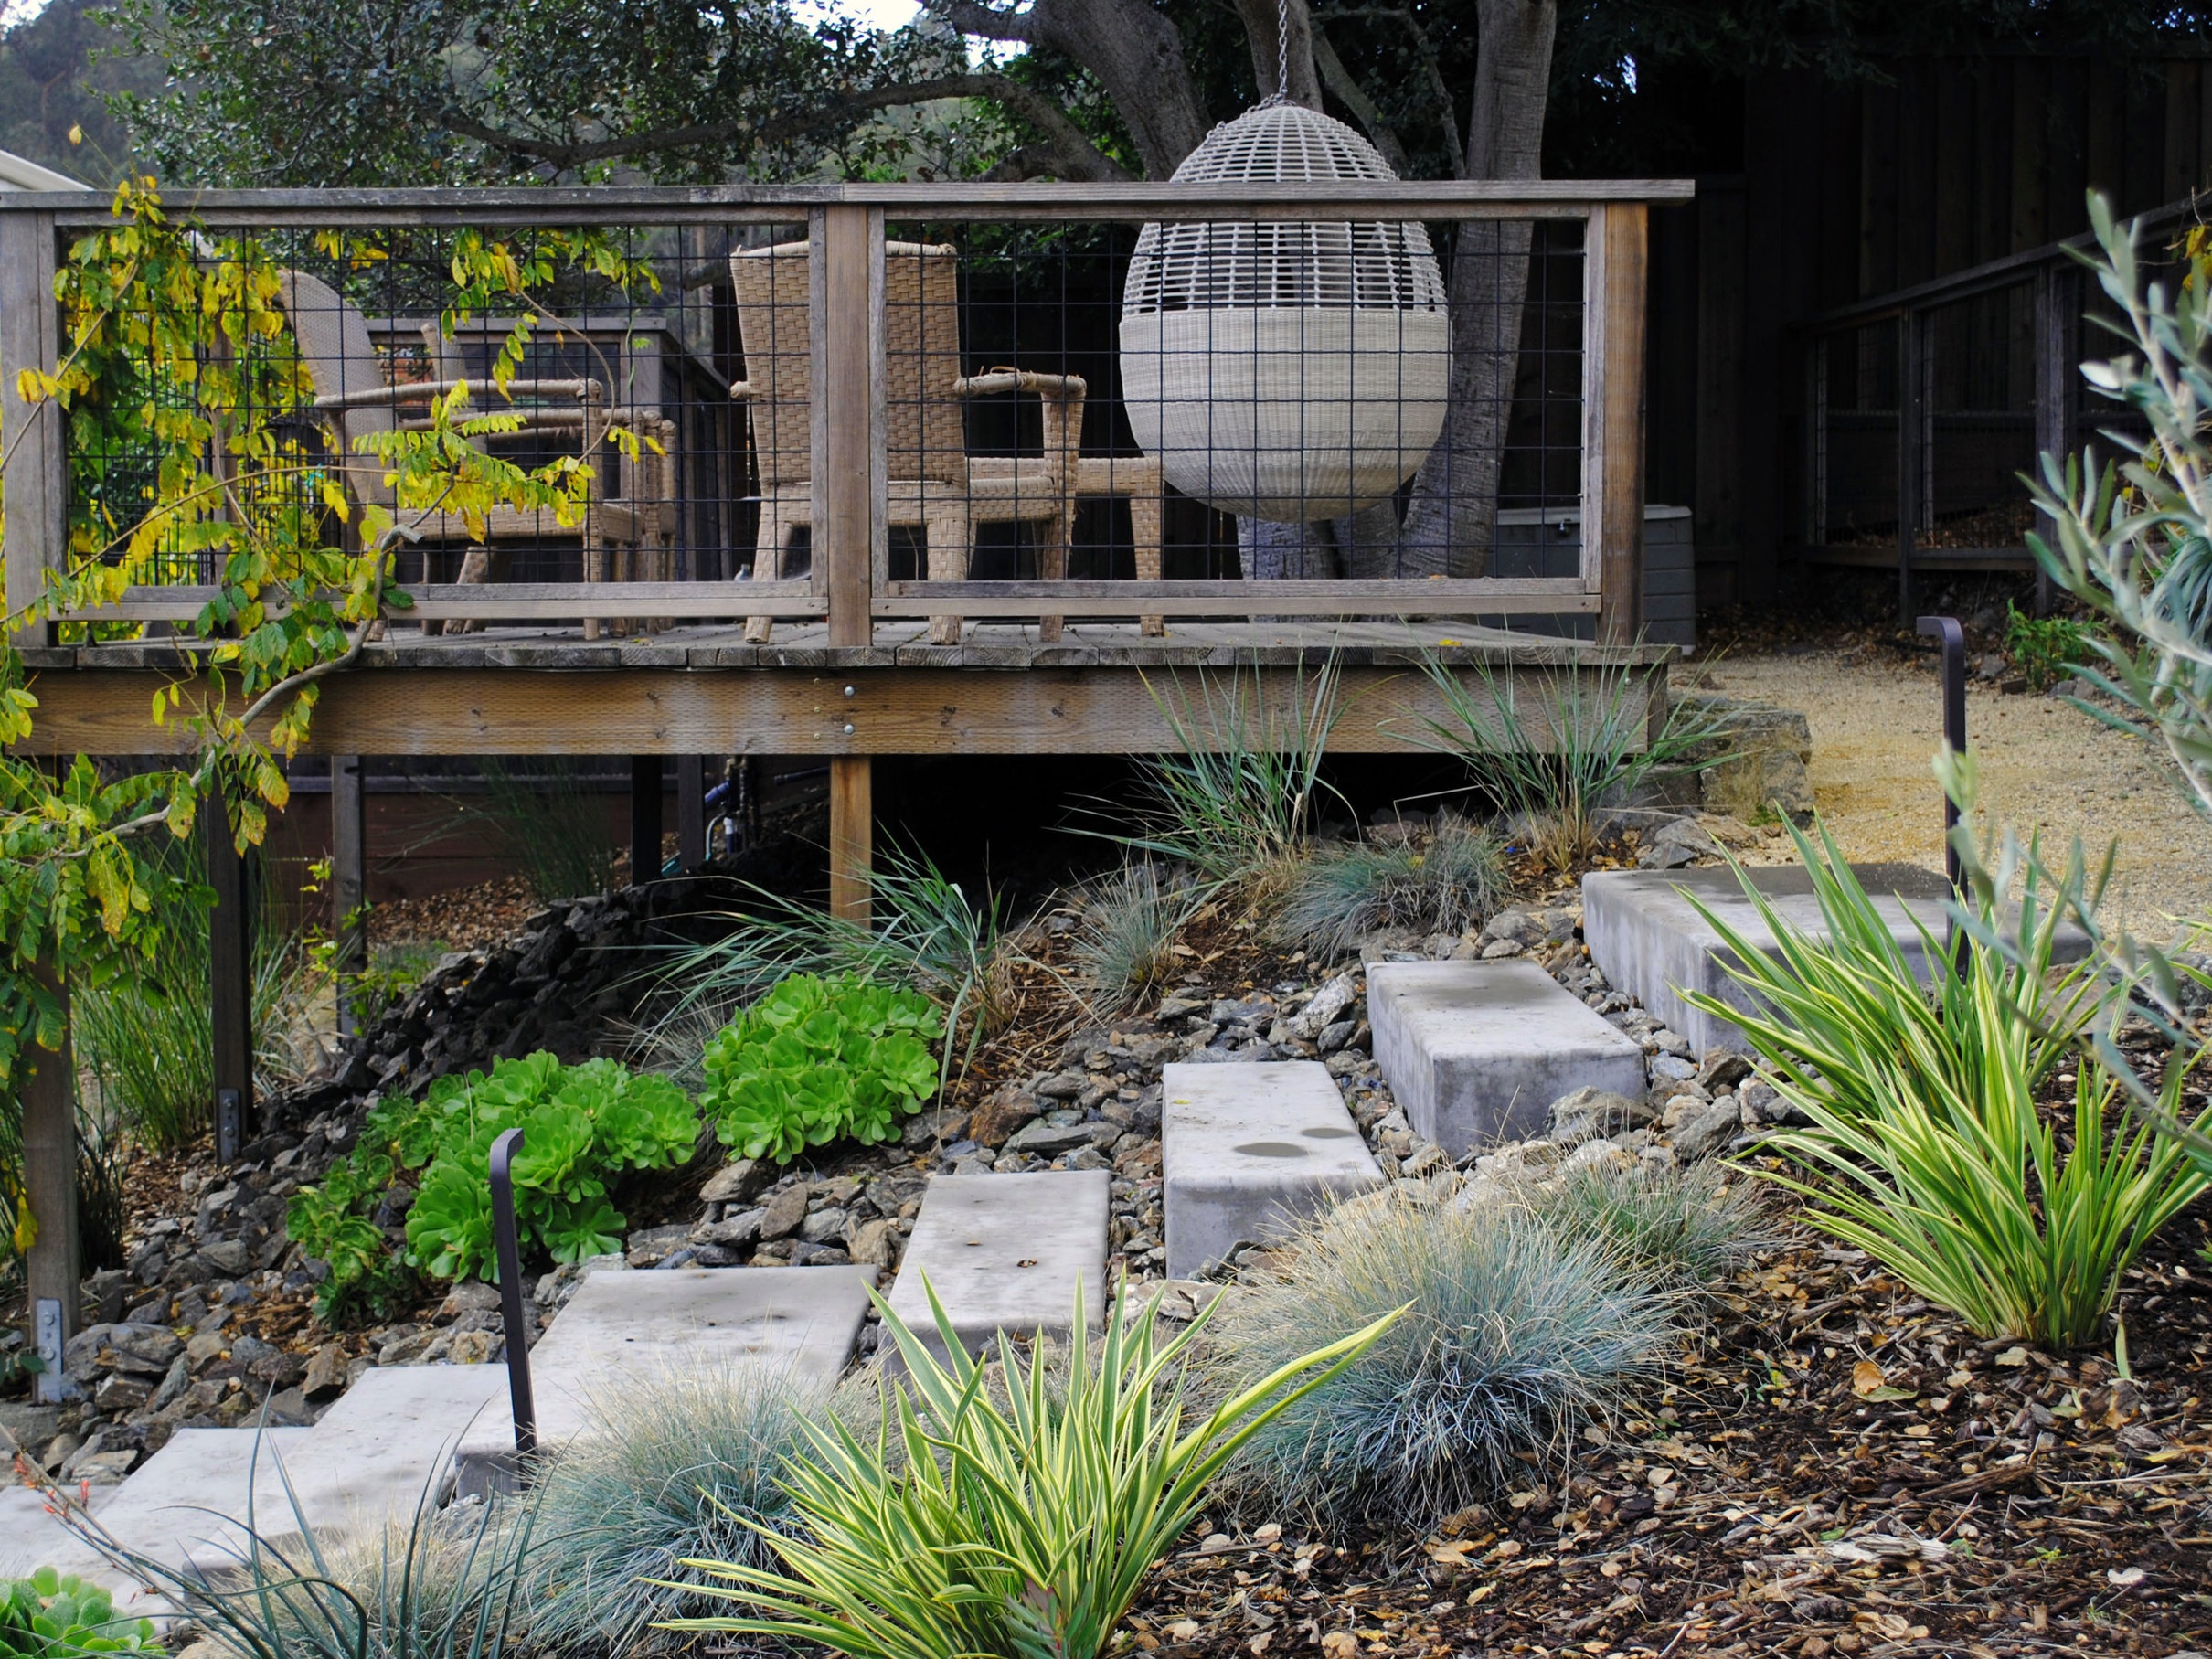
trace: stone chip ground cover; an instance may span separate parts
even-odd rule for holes
[[[1580,1653],[1764,1654],[2162,1653],[2212,1644],[2212,1480],[2201,1383],[2212,1345],[2211,1271],[2196,1263],[2212,1205],[2200,1204],[2163,1238],[2123,1290],[2135,1380],[2117,1379],[2108,1356],[2055,1358],[1977,1341],[1859,1260],[1794,1231],[1728,1287],[1632,1414],[1579,1445],[1569,1476],[1530,1464],[1526,1485],[1427,1535],[1269,1533],[1266,1515],[1215,1514],[1157,1573],[1131,1629],[1137,1648],[1177,1654]],[[1110,1170],[1109,1271],[1161,1278],[1159,1073],[1169,1060],[1311,1059],[1323,1063],[1388,1178],[1511,1183],[1569,1157],[1659,1163],[1742,1151],[1780,1104],[1728,1055],[1701,1055],[1596,974],[1578,941],[1572,893],[1535,894],[1468,937],[1382,941],[1406,957],[1528,955],[1643,1049],[1649,1082],[1641,1099],[1567,1106],[1544,1137],[1461,1164],[1414,1135],[1371,1059],[1361,976],[1271,950],[1222,915],[1201,916],[1181,937],[1177,972],[1156,1010],[1099,1023],[1069,995],[1049,934],[1015,978],[1013,1025],[935,1110],[886,1147],[830,1149],[792,1169],[701,1166],[637,1209],[625,1253],[593,1271],[857,1261],[894,1268],[932,1172],[1059,1167]],[[113,1480],[177,1423],[235,1424],[273,1390],[277,1420],[308,1420],[366,1365],[497,1357],[498,1317],[482,1287],[433,1288],[407,1320],[336,1336],[313,1324],[305,1274],[263,1211],[343,1138],[359,1103],[340,1094],[230,1172],[186,1157],[141,1164],[130,1239],[138,1267],[96,1285],[104,1320],[171,1328],[186,1345],[156,1377],[123,1344],[96,1394],[31,1450],[57,1471]],[[553,1321],[580,1272],[568,1268],[536,1283],[533,1313]],[[1260,1275],[1289,1263],[1255,1250],[1217,1277]]]

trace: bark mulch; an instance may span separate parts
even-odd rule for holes
[[[2010,1342],[1983,1343],[1855,1252],[1803,1233],[1738,1280],[1626,1419],[1585,1433],[1566,1473],[1532,1468],[1528,1485],[1420,1537],[1335,1534],[1217,1515],[1155,1574],[1132,1623],[1137,1648],[1170,1658],[1321,1652],[1335,1659],[1368,1654],[1793,1655],[2168,1654],[2212,1643],[2212,1440],[2204,1392],[2212,1337],[2212,1270],[2196,1254],[2212,1230],[2212,1203],[2202,1203],[2171,1225],[2127,1282],[2121,1311],[2134,1339],[2131,1381],[2117,1376],[2111,1356],[2051,1356]]]

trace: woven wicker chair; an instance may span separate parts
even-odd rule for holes
[[[484,515],[481,537],[457,514],[439,509],[401,509],[382,462],[361,446],[369,434],[428,427],[421,407],[452,390],[455,381],[441,379],[390,386],[361,312],[327,284],[304,272],[286,271],[282,278],[282,299],[315,395],[314,409],[329,422],[336,441],[334,464],[355,499],[395,512],[406,540],[430,550],[461,547],[460,581],[487,580],[501,544],[580,541],[586,582],[599,581],[611,547],[635,547],[673,533],[674,513],[665,467],[650,452],[633,473],[632,500],[608,500],[594,484],[579,523],[563,526],[552,513],[495,507]],[[606,409],[598,381],[579,378],[513,380],[510,395],[537,400],[516,437],[574,433],[587,454],[597,449],[614,424],[660,439],[659,414]],[[597,637],[599,620],[584,619],[585,637]],[[425,633],[439,632],[438,623],[425,622]]]
[[[1130,495],[1140,577],[1159,575],[1160,488],[1158,464],[1140,458],[1081,458],[1077,455],[1087,386],[1081,378],[1000,369],[971,378],[961,375],[955,248],[893,241],[885,249],[885,410],[888,523],[922,530],[926,574],[932,582],[963,580],[977,523],[1015,522],[1037,526],[1040,573],[1048,580],[1064,577],[1074,500],[1081,495]],[[749,406],[762,501],[754,570],[763,580],[780,579],[794,530],[812,524],[812,391],[808,244],[793,242],[734,254],[730,261],[748,379],[731,388]],[[962,399],[1008,390],[1037,393],[1042,399],[1043,454],[1036,457],[972,457],[966,452]],[[962,621],[947,615],[931,620],[932,643],[958,643]],[[770,619],[749,620],[746,638],[758,643],[770,638]],[[1044,618],[1043,637],[1058,635],[1059,618]]]

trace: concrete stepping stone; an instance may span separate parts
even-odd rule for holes
[[[44,1494],[29,1486],[0,1486],[0,1578],[24,1577],[45,1566],[109,1590],[120,1616],[155,1617],[168,1611],[167,1604],[125,1576],[47,1508]],[[121,1490],[121,1486],[93,1485],[86,1496],[93,1515],[101,1516]]]
[[[1186,1280],[1225,1259],[1239,1244],[1279,1239],[1320,1207],[1379,1185],[1383,1176],[1324,1066],[1312,1060],[1226,1066],[1178,1062],[1164,1067],[1162,1120],[1166,1266],[1170,1280]]]
[[[875,1276],[873,1267],[824,1266],[809,1268],[623,1271],[589,1274],[529,1355],[539,1443],[549,1448],[588,1430],[606,1413],[619,1409],[623,1390],[663,1375],[728,1370],[755,1361],[788,1367],[796,1378],[828,1388],[840,1377],[853,1349]],[[459,1493],[465,1496],[511,1487],[515,1472],[512,1412],[504,1388],[463,1434],[454,1461]]]
[[[1496,1142],[1541,1134],[1551,1101],[1586,1085],[1642,1099],[1647,1083],[1642,1046],[1601,1017],[1532,960],[1507,958],[1494,961],[1377,962],[1367,965],[1367,1004],[1375,1057],[1414,1133],[1434,1142],[1455,1160]]]
[[[278,1468],[279,1458],[297,1488],[303,1478],[314,1482],[309,1447],[314,1429],[292,1427],[265,1429],[182,1430],[127,1478],[97,1516],[117,1541],[136,1553],[168,1567],[207,1572],[232,1567],[248,1548],[247,1521],[263,1539],[277,1544],[299,1534],[299,1525]],[[344,1507],[335,1514],[307,1511],[310,1526],[344,1521]],[[317,1481],[325,1500],[330,1488]]]
[[[1077,1284],[1082,1285],[1087,1322],[1093,1332],[1101,1328],[1109,1290],[1104,1279],[1111,1182],[1108,1171],[1099,1170],[936,1175],[926,1191],[889,1302],[893,1310],[941,1360],[946,1356],[921,1281],[925,1274],[966,1350],[980,1354],[1001,1329],[1018,1338],[1040,1333],[1062,1341],[1069,1335]]]
[[[1760,945],[1771,950],[1771,941],[1733,871],[1724,867],[1675,870],[1592,872],[1583,878],[1584,937],[1593,961],[1615,987],[1637,998],[1650,1014],[1686,1039],[1696,1054],[1720,1046],[1745,1052],[1749,1047],[1736,1024],[1696,1011],[1684,1000],[1676,987],[1696,989],[1748,1010],[1750,997],[1726,972],[1721,937],[1692,907],[1686,891]],[[1925,981],[1931,973],[1915,917],[1941,945],[1950,888],[1942,875],[1905,864],[1870,864],[1853,867],[1915,973]],[[1749,873],[1785,920],[1816,940],[1827,935],[1809,874],[1801,865],[1757,867]],[[2086,935],[2071,927],[2060,929],[2055,952],[2060,961],[2078,961],[2090,949]]]

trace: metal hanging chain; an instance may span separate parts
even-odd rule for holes
[[[1277,99],[1281,101],[1288,101],[1288,0],[1279,0],[1278,15],[1279,77]]]

